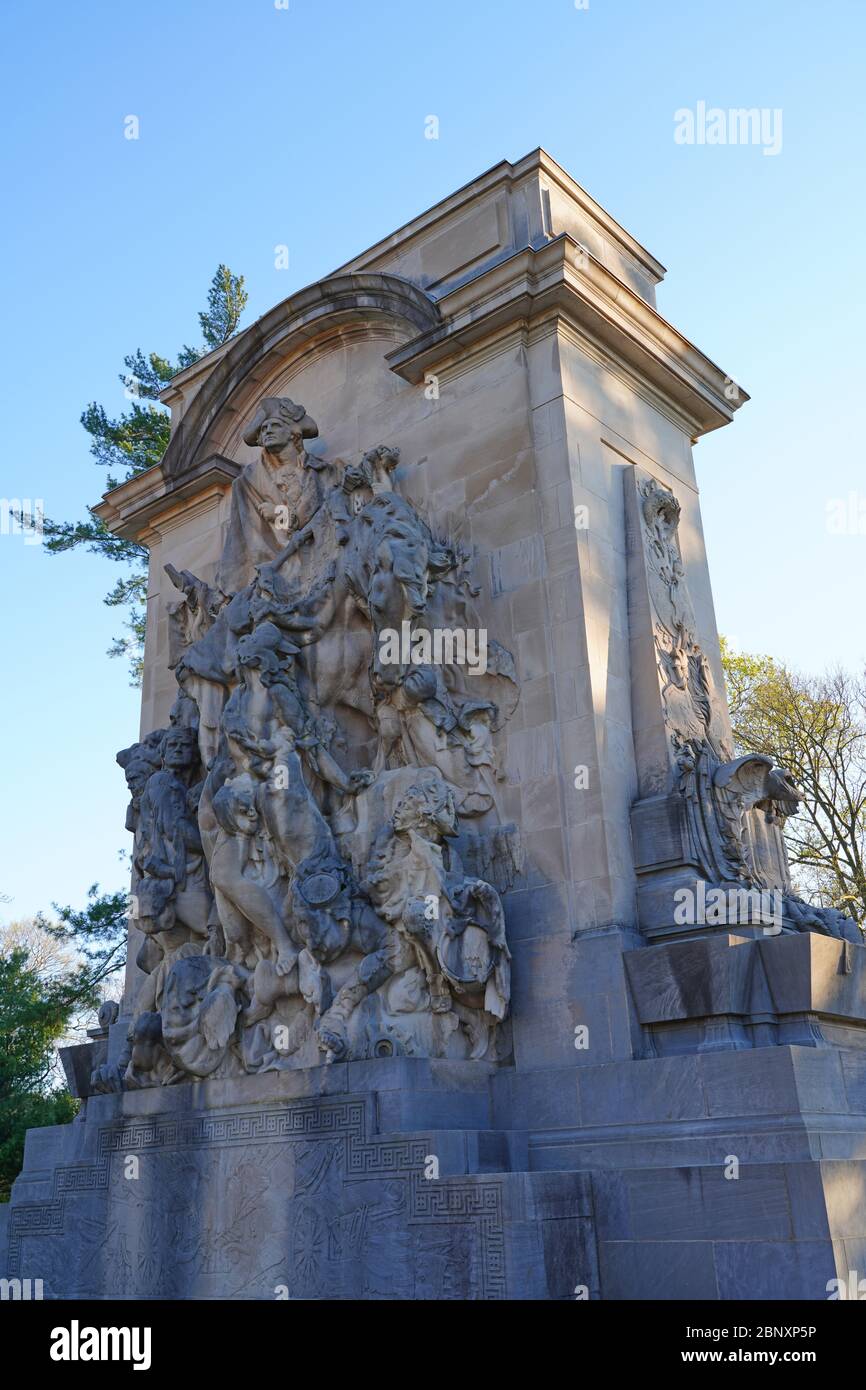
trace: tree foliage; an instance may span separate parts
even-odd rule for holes
[[[199,313],[199,321],[203,337],[209,350],[214,350],[229,340],[235,333],[248,298],[243,286],[243,277],[234,276],[225,265],[220,265],[212,280],[208,295],[208,307],[206,311]]]
[[[734,737],[740,752],[765,752],[792,774],[803,795],[800,813],[787,821],[785,833],[789,856],[799,889],[819,905],[839,907],[861,923],[866,922],[866,674],[858,676],[839,670],[820,676],[802,675],[770,657],[737,653],[722,639],[722,652]]]
[[[57,918],[53,922],[40,913],[35,920],[59,945],[75,952],[80,956],[94,986],[99,986],[106,978],[124,965],[127,934],[127,921],[130,901],[128,893],[119,891],[101,895],[98,884],[94,884],[88,891],[86,907],[79,910],[66,906],[53,905]]]
[[[210,281],[207,309],[198,315],[204,345],[199,349],[184,345],[174,363],[154,352],[145,354],[139,349],[123,358],[125,370],[119,378],[131,403],[129,410],[112,419],[98,402],[89,403],[79,419],[91,439],[90,451],[96,463],[108,470],[106,491],[159,463],[170,439],[170,415],[159,401],[159,394],[179,371],[228,341],[235,334],[247,300],[243,279],[221,264]],[[140,684],[143,652],[147,571],[147,548],[112,534],[90,508],[87,519],[69,523],[43,519],[43,545],[50,554],[57,554],[81,547],[127,567],[127,572],[114,586],[103,601],[109,606],[126,610],[125,633],[114,640],[108,654],[129,657],[132,685]],[[18,517],[21,524],[28,525],[27,517]]]
[[[66,1122],[73,1117],[78,1107],[69,1093],[54,1080],[55,1045],[65,1031],[73,1011],[81,1004],[84,982],[77,971],[60,978],[46,978],[29,964],[28,952],[17,947],[8,953],[0,950],[0,1201],[8,1200],[12,1183],[21,1166],[27,1128]]]
[[[68,1122],[77,1114],[78,1103],[57,1080],[56,1046],[67,1036],[73,1020],[85,1010],[95,1010],[105,993],[107,980],[125,964],[128,894],[102,894],[93,886],[84,909],[56,908],[56,922],[39,915],[33,922],[12,924],[0,933],[0,1202],[8,1201],[12,1184],[22,1165],[26,1129]]]

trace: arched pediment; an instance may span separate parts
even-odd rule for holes
[[[161,466],[167,479],[192,469],[208,451],[208,441],[219,415],[251,379],[262,380],[296,348],[300,349],[345,326],[378,320],[406,324],[410,338],[440,326],[443,318],[434,302],[411,282],[391,274],[363,273],[328,277],[288,297],[239,335],[211,370],[175,428]]]

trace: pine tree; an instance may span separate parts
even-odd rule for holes
[[[235,334],[248,298],[242,276],[235,276],[225,265],[220,265],[211,280],[207,310],[198,314],[204,345],[200,350],[184,345],[174,364],[153,352],[146,355],[139,349],[124,358],[125,371],[119,375],[132,405],[129,411],[112,420],[100,404],[91,401],[81,415],[81,423],[91,438],[91,452],[97,464],[108,469],[107,492],[161,461],[170,439],[170,415],[159,401],[159,395],[175,374],[226,342]],[[140,684],[142,667],[147,576],[147,549],[139,544],[113,535],[89,507],[87,521],[56,522],[46,518],[42,521],[44,549],[55,555],[82,546],[128,568],[105,597],[106,605],[126,609],[125,634],[115,639],[108,654],[129,657],[131,684]],[[31,524],[26,516],[17,517],[23,525]]]

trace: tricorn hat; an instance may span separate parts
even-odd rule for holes
[[[261,400],[250,424],[243,434],[243,441],[250,446],[257,446],[259,432],[267,419],[280,418],[292,425],[300,432],[303,438],[311,438],[318,435],[318,425],[307,413],[303,405],[297,404],[288,398],[266,397]]]

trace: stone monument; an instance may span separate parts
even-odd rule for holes
[[[497,166],[176,376],[162,396],[172,412],[172,438],[161,464],[108,492],[97,512],[110,530],[150,549],[141,738],[117,755],[128,784],[133,873],[125,999],[63,1063],[82,1112],[74,1125],[33,1131],[5,1221],[8,1277],[37,1278],[54,1298],[451,1299],[826,1298],[828,1283],[866,1260],[862,1154],[866,1149],[866,955],[854,922],[799,900],[790,882],[781,832],[798,790],[768,756],[738,757],[731,741],[692,458],[693,442],[730,420],[747,395],[657,313],[654,294],[664,268],[542,151]]]

